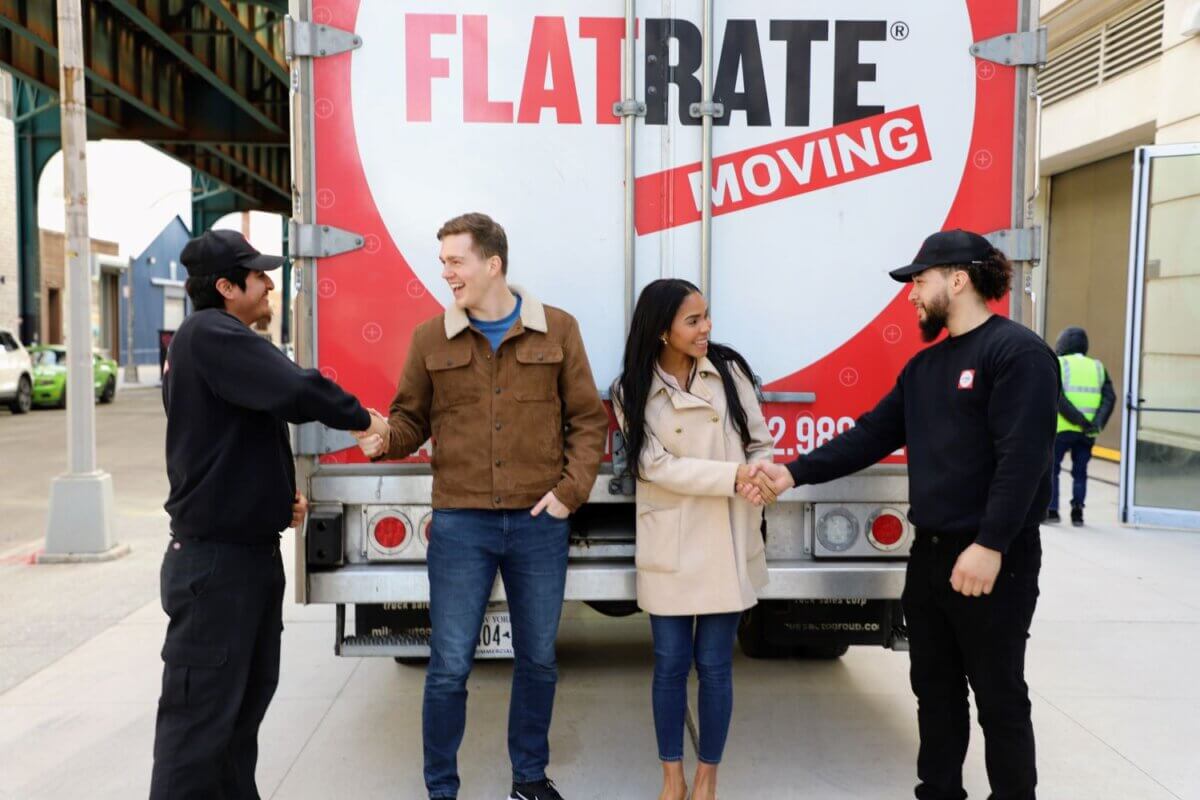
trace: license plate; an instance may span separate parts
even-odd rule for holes
[[[486,613],[484,619],[475,655],[478,658],[486,658],[493,659],[513,657],[512,636],[510,619],[507,611]]]

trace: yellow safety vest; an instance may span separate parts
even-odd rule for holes
[[[1066,398],[1090,421],[1094,420],[1101,404],[1101,391],[1105,377],[1105,369],[1100,361],[1081,354],[1071,354],[1059,357],[1063,388]],[[1059,413],[1057,423],[1057,432],[1072,431],[1082,431],[1081,427],[1070,422]]]

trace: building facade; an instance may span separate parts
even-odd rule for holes
[[[1049,28],[1049,60],[1037,78],[1042,105],[1040,181],[1036,201],[1037,215],[1044,228],[1042,269],[1036,271],[1035,322],[1052,343],[1064,326],[1081,325],[1090,332],[1091,354],[1106,363],[1121,403],[1127,352],[1126,321],[1129,287],[1134,148],[1144,145],[1200,142],[1200,4],[1190,0],[1042,0],[1042,23]],[[1193,372],[1200,382],[1200,339],[1194,332],[1200,319],[1183,317],[1167,305],[1185,299],[1194,318],[1200,308],[1200,239],[1194,240],[1189,259],[1178,260],[1152,281],[1170,281],[1170,291],[1148,291],[1143,323],[1179,377]],[[1118,458],[1122,440],[1122,416],[1119,410],[1099,440],[1101,455]],[[1200,196],[1177,198],[1200,220]]]
[[[127,269],[128,260],[119,257],[119,244],[93,238],[90,242],[92,283],[91,323],[93,346],[108,353],[114,358],[119,358],[122,348],[118,316],[120,291],[119,284],[121,274]],[[47,344],[65,344],[67,337],[67,323],[68,305],[65,256],[66,238],[64,233],[42,229],[39,233],[39,253],[41,277],[40,326],[38,343]]]
[[[175,216],[143,251],[131,260],[129,269],[122,283],[122,310],[121,325],[125,356],[119,363],[146,365],[159,364],[159,330],[176,330],[190,309],[185,290],[186,271],[178,259],[191,234],[181,217]],[[132,307],[132,323],[130,327],[130,311]]]

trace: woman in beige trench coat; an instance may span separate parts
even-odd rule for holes
[[[653,713],[664,777],[660,800],[683,800],[688,795],[682,764],[688,674],[694,660],[699,678],[699,763],[693,785],[693,800],[713,800],[716,795],[716,773],[723,751],[732,712],[732,653],[740,613],[756,603],[756,593],[767,581],[761,509],[738,495],[739,486],[754,479],[747,463],[772,459],[774,445],[761,411],[750,368],[735,350],[708,342],[712,326],[704,297],[693,284],[676,278],[651,282],[638,298],[625,351],[623,371],[613,388],[614,408],[621,426],[636,487],[636,555],[638,604],[650,614],[655,652]],[[768,485],[764,498],[775,499]]]

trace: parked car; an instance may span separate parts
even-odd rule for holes
[[[65,346],[59,345],[32,346],[29,351],[33,366],[33,386],[32,401],[34,405],[42,406],[65,407],[67,399],[66,387],[67,373],[67,351]],[[110,403],[114,399],[117,388],[117,362],[97,351],[93,356],[93,380],[95,396],[99,403]]]
[[[14,414],[23,414],[29,411],[32,403],[33,375],[30,355],[20,343],[19,339],[10,330],[0,329],[0,403],[7,403]]]

